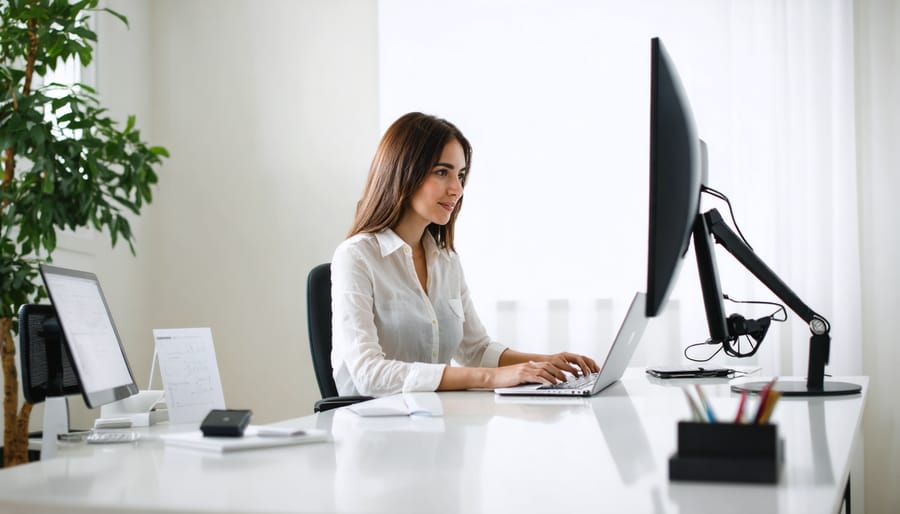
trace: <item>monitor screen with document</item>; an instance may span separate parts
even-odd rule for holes
[[[40,268],[42,278],[57,314],[82,392],[83,398],[88,407],[93,408],[125,398],[137,393],[138,389],[106,301],[97,278],[93,273],[68,269],[42,264]]]

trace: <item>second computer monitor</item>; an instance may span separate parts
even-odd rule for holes
[[[61,326],[80,386],[85,403],[92,408],[122,399],[137,393],[138,389],[106,301],[97,278],[93,273],[61,268],[41,264],[41,274]]]

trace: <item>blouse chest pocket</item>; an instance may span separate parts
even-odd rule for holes
[[[448,299],[448,304],[453,315],[462,321],[465,321],[465,315],[461,299],[454,299],[450,298],[452,299]]]

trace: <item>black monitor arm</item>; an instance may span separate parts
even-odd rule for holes
[[[792,393],[800,395],[835,394],[850,394],[861,391],[858,385],[838,382],[824,383],[824,369],[829,360],[830,348],[830,325],[826,319],[815,312],[800,299],[781,278],[776,275],[755,253],[725,222],[720,214],[715,208],[701,215],[703,228],[714,237],[716,243],[722,246],[802,319],[808,324],[811,333],[806,388]],[[715,283],[718,298],[712,298],[706,284],[702,284],[704,288],[704,301],[707,305],[707,312],[711,312],[709,302],[714,301],[720,302],[718,309],[721,313],[721,291]],[[700,261],[702,253],[710,253],[706,257],[714,266],[714,257],[711,253],[712,249],[707,245],[694,245]]]

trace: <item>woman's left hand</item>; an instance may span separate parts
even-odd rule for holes
[[[593,359],[582,355],[568,352],[562,352],[555,354],[546,356],[546,361],[552,364],[562,370],[570,372],[574,375],[595,373],[599,371],[599,367]]]

